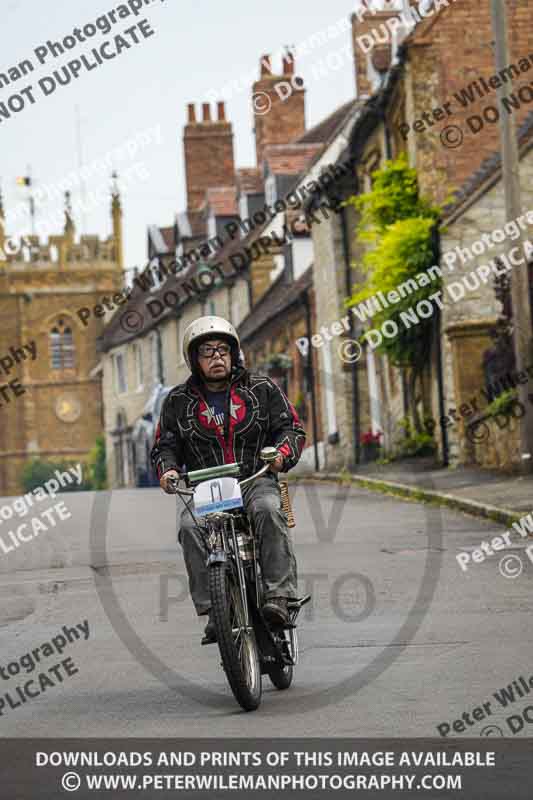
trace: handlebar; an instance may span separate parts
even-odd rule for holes
[[[270,459],[263,467],[254,474],[239,482],[239,486],[243,487],[265,474],[270,468]],[[180,488],[179,485],[179,478],[169,478],[169,483],[174,490],[173,492],[190,496],[194,495],[194,489]]]
[[[251,476],[239,482],[239,484],[241,487],[246,485],[264,474],[270,469],[270,463],[266,463],[258,472]]]

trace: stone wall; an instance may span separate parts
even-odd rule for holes
[[[490,4],[484,0],[460,0],[443,9],[433,23],[431,17],[419,26],[408,47],[409,76],[410,84],[408,92],[412,99],[408,120],[411,124],[424,113],[450,102],[450,114],[446,113],[443,119],[435,120],[432,116],[421,131],[410,130],[409,139],[416,151],[416,165],[420,172],[423,190],[430,192],[435,200],[442,201],[455,189],[460,187],[479,167],[482,162],[500,149],[500,132],[498,123],[485,122],[479,133],[473,133],[466,120],[475,115],[482,117],[484,109],[497,106],[496,89],[491,89],[488,81],[495,73],[493,50],[489,45],[493,40]],[[527,0],[509,0],[505,4],[508,17],[510,62],[518,64],[522,58],[524,71],[514,78],[513,89],[516,95],[521,86],[528,86],[533,78],[533,59],[527,70],[527,59],[533,52],[533,30],[530,24],[531,8]],[[518,126],[531,110],[531,104],[525,99],[513,113]],[[458,130],[451,132],[450,147],[443,146],[440,133],[449,125],[457,126]],[[469,88],[473,99],[464,106],[453,95]],[[481,77],[486,80],[488,91],[479,83],[479,92],[470,84]]]
[[[491,247],[487,246],[485,252],[470,259],[466,252],[484,233],[488,234],[497,229],[503,230],[505,225],[505,200],[501,179],[493,180],[491,185],[482,188],[469,204],[457,210],[449,220],[445,220],[446,228],[442,235],[441,242],[443,254],[457,247],[463,248],[463,259],[459,257],[446,268],[446,258],[442,259],[443,278],[445,287],[443,317],[446,401],[446,407],[459,407],[474,395],[479,395],[484,386],[482,359],[484,351],[493,345],[488,333],[501,312],[501,306],[494,293],[494,274],[484,284],[481,280],[475,289],[469,290],[463,282],[464,277],[473,288],[478,281],[469,274],[501,254],[506,255],[517,245],[510,236]],[[524,212],[533,208],[533,149],[521,159],[520,174],[522,205]],[[471,449],[451,432],[453,463],[467,463],[472,457]],[[524,221],[526,229],[522,235],[533,240],[533,226]],[[461,284],[465,289],[464,297],[453,303],[449,290],[459,296]],[[525,255],[521,246],[513,256],[519,260]],[[525,269],[524,265],[511,265],[513,269]],[[475,459],[483,454],[481,449]]]
[[[486,437],[480,441],[469,445],[472,461],[486,468],[500,469],[504,471],[513,472],[522,464],[520,449],[520,436],[518,420],[511,416],[505,418],[489,419],[485,424]]]
[[[332,336],[331,341],[326,340],[318,350],[318,366],[322,387],[321,405],[322,427],[325,446],[324,451],[327,471],[346,468],[354,462],[354,446],[351,372],[341,358],[342,336]],[[341,320],[347,313],[344,303],[346,295],[345,263],[340,216],[332,213],[329,219],[313,224],[312,231],[315,259],[313,268],[316,303],[316,334],[324,326],[328,331],[334,322]],[[349,228],[352,236],[353,218]]]

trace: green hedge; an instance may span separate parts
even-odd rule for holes
[[[99,436],[90,452],[88,463],[69,460],[54,461],[35,458],[26,464],[21,477],[25,492],[30,492],[41,486],[47,481],[56,477],[54,473],[57,469],[62,472],[68,471],[69,467],[74,467],[80,462],[82,466],[82,483],[78,484],[77,479],[61,488],[62,492],[101,490],[107,487],[105,447],[105,441],[103,436]]]

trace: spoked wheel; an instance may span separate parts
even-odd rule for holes
[[[227,563],[218,563],[209,568],[211,600],[218,644],[224,669],[234,696],[245,711],[255,710],[260,704],[262,691],[260,662],[253,628],[246,629],[244,609],[238,583]]]
[[[284,690],[289,688],[293,679],[293,666],[277,664],[268,669],[268,675],[273,685],[280,690]],[[285,638],[286,642],[283,647],[283,651],[287,651],[289,647],[289,643],[286,631],[281,631],[281,637]]]

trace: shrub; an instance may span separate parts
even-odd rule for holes
[[[485,415],[488,417],[494,417],[501,414],[506,415],[510,413],[512,408],[516,403],[518,399],[518,393],[516,389],[512,389],[503,392],[490,403],[485,410]]]
[[[24,488],[25,492],[31,492],[35,489],[42,486],[47,481],[58,477],[54,474],[56,470],[63,472],[68,471],[70,466],[75,466],[80,462],[68,461],[60,461],[58,462],[48,461],[36,458],[26,464],[22,472],[21,481]],[[79,485],[76,478],[72,483],[64,485],[60,489],[61,492],[84,491],[92,489],[90,477],[87,474],[87,466],[82,463],[82,481]]]
[[[404,438],[400,440],[397,445],[398,449],[397,453],[397,457],[401,458],[412,457],[419,457],[433,455],[436,449],[434,438],[427,433],[421,433],[414,433],[409,437]]]
[[[97,437],[94,447],[90,450],[89,459],[89,470],[91,486],[94,490],[102,490],[107,488],[107,471],[106,458],[105,437],[101,435]]]
[[[399,426],[402,432],[401,436],[396,440],[393,456],[394,459],[429,456],[434,454],[436,450],[436,444],[432,435],[427,432],[418,432],[414,431],[411,421],[407,418],[402,418],[399,422]]]

